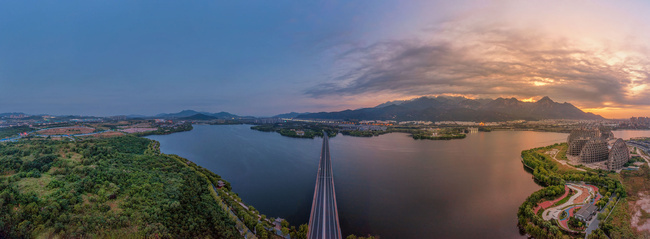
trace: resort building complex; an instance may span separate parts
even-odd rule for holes
[[[625,141],[619,138],[615,140],[615,142],[610,146],[608,159],[606,164],[608,169],[612,170],[613,169],[618,169],[622,168],[624,164],[628,162],[630,158],[630,152]]]
[[[567,155],[579,157],[579,161],[582,163],[596,163],[603,162],[607,170],[617,170],[622,168],[624,164],[628,162],[630,158],[630,154],[625,141],[619,138],[615,139],[613,134],[609,129],[599,127],[591,128],[584,127],[572,131],[567,139],[568,145]]]

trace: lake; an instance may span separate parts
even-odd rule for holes
[[[520,154],[522,150],[566,141],[567,134],[525,131],[496,131],[470,134],[465,139],[448,141],[414,140],[404,133],[394,133],[368,138],[339,135],[330,139],[330,145],[340,222],[344,238],[349,234],[364,235],[370,234],[388,238],[522,238],[517,228],[516,212],[519,206],[531,193],[539,189],[520,162]],[[193,131],[146,137],[161,142],[161,152],[182,156],[220,175],[231,183],[234,191],[246,202],[267,216],[286,218],[293,226],[308,223],[322,141],[322,139],[301,139],[284,137],[276,133],[251,130],[249,125],[195,125]],[[624,138],[650,136],[650,131],[614,131],[615,136]]]

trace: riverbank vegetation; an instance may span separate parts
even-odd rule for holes
[[[29,132],[33,131],[34,129],[28,126],[13,126],[15,127],[10,127],[0,128],[0,139],[7,138],[11,138],[19,135],[20,133]]]
[[[280,223],[280,230],[276,229],[276,218],[269,218],[250,205],[246,205],[238,195],[227,188],[217,189],[218,194],[223,201],[241,221],[247,228],[256,232],[256,237],[262,239],[274,238],[276,235],[290,236],[291,238],[306,239],[308,226],[304,224],[298,227],[292,226],[285,219],[279,219]]]
[[[323,124],[302,123],[294,122],[286,123],[265,124],[252,126],[251,129],[260,131],[265,132],[276,132],[282,135],[282,136],[298,138],[307,138],[324,137],[323,132],[327,133],[329,137],[333,137],[337,135],[339,131],[335,128],[331,126]]]
[[[493,128],[489,127],[478,127],[478,131],[481,132],[492,132]]]
[[[217,125],[238,125],[245,124],[239,120],[224,120],[218,119],[220,120],[216,120],[205,123],[201,122],[199,124]]]
[[[462,139],[466,137],[466,134],[449,134],[437,135],[433,135],[430,133],[415,133],[411,136],[415,139],[421,139],[440,140],[441,140]]]
[[[220,206],[208,190],[211,186],[205,175],[197,173],[197,169],[189,167],[175,156],[160,154],[153,142],[147,139],[129,136],[78,142],[43,140],[22,141],[0,144],[0,224],[0,238],[62,237],[151,237],[184,237],[239,238],[240,234],[235,227],[235,223]],[[220,178],[213,174],[211,181]]]
[[[345,129],[341,128],[339,129],[341,134],[346,135],[357,137],[370,137],[377,136],[385,134],[394,133],[407,133],[411,134],[415,132],[418,132],[419,128],[414,126],[409,126],[396,125],[392,126],[375,127],[373,128],[369,127],[365,128],[361,127],[351,129],[347,128]]]
[[[538,215],[534,213],[533,208],[539,203],[545,200],[552,200],[563,195],[565,182],[583,182],[599,186],[601,195],[616,195],[620,198],[625,198],[627,195],[623,186],[614,173],[601,170],[595,170],[579,171],[560,164],[544,153],[561,145],[559,144],[522,151],[521,156],[523,165],[532,173],[534,180],[545,187],[529,196],[519,208],[518,213],[518,224],[521,230],[531,236],[537,238],[585,237],[582,235],[576,235],[565,232],[552,222],[544,220]]]
[[[360,137],[371,137],[396,132],[405,133],[409,133],[413,139],[445,140],[458,139],[462,139],[466,137],[465,128],[458,127],[448,128],[440,128],[433,130],[426,130],[410,126],[387,126],[382,127],[376,126],[339,128],[325,124],[294,122],[288,122],[286,123],[265,124],[252,126],[251,129],[266,132],[277,132],[283,136],[299,138],[306,138],[323,137],[323,131],[327,132],[330,137],[332,137],[339,133],[349,136]]]
[[[465,130],[464,128],[441,128],[433,130],[415,130],[412,134],[413,139],[420,139],[441,140],[462,139],[466,137]]]
[[[357,137],[372,137],[381,135],[394,132],[395,131],[388,131],[390,130],[382,131],[374,131],[368,130],[364,131],[358,130],[341,130],[340,133],[344,135],[352,136]]]

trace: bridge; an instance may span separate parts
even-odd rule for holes
[[[309,239],[342,239],[338,216],[333,176],[329,148],[329,139],[326,133],[324,133],[323,142],[316,182],[309,223],[308,236]]]

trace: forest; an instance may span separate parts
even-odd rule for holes
[[[35,130],[28,126],[15,126],[17,127],[12,127],[0,128],[0,139],[13,137],[18,135],[18,134],[26,132],[30,132]]]
[[[69,238],[92,237],[169,237],[192,238],[241,238],[235,222],[226,212],[210,189],[216,180],[221,180],[219,176],[211,172],[201,174],[201,167],[191,167],[187,161],[177,156],[161,154],[157,148],[157,142],[132,136],[80,141],[24,140],[16,142],[0,143],[0,238],[64,237]]]

